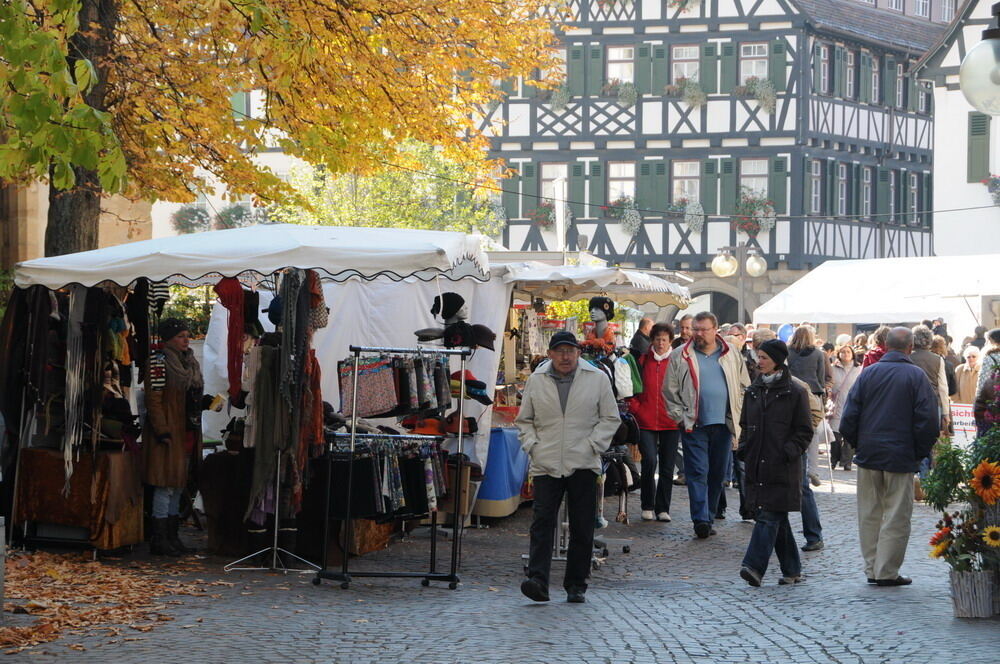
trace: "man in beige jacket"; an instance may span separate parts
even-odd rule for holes
[[[718,334],[718,321],[711,312],[701,312],[694,317],[693,338],[673,351],[663,387],[668,413],[680,426],[691,515],[696,536],[703,539],[713,534],[712,522],[717,510],[727,466],[731,457],[733,441],[739,437],[739,424],[744,391],[750,382],[744,358],[737,349]]]
[[[547,361],[542,362],[526,382],[516,423],[523,449],[530,457],[530,474],[534,487],[534,516],[530,531],[530,545],[527,577],[521,585],[522,593],[534,601],[549,601],[548,589],[555,528],[563,495],[567,499],[570,534],[564,583],[568,602],[584,603],[593,548],[597,479],[601,469],[601,454],[607,450],[620,424],[620,416],[608,377],[587,361],[580,362],[580,345],[570,332],[557,332],[550,341]]]

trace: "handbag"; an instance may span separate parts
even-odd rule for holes
[[[395,373],[391,361],[387,359],[378,359],[360,362],[358,369],[357,383],[358,389],[358,417],[370,417],[394,411],[399,403]],[[354,378],[354,364],[345,362],[339,367],[339,379],[341,399],[341,410],[347,418],[353,416]]]

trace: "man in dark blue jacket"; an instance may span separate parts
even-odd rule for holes
[[[865,368],[850,391],[840,424],[840,433],[856,450],[854,461],[858,468],[857,492],[859,536],[868,582],[883,586],[909,585],[912,579],[899,575],[910,533],[914,493],[913,478],[921,460],[928,456],[939,433],[938,405],[936,396],[923,371],[909,359],[913,344],[913,334],[908,328],[898,327],[891,330],[886,343],[887,352],[878,362]]]

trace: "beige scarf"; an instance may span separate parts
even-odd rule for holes
[[[193,387],[201,388],[204,384],[200,367],[191,350],[180,352],[168,346],[163,346],[166,369],[166,383],[169,388],[185,391]]]

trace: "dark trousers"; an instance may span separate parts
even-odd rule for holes
[[[834,432],[835,439],[831,446],[831,465],[835,468],[838,464],[842,464],[845,469],[849,469],[851,465],[853,456],[853,452],[848,442],[843,438],[839,432]]]
[[[678,430],[655,431],[651,430],[641,430],[639,443],[642,456],[641,467],[641,510],[652,510],[657,513],[670,511],[673,482],[673,471],[680,435]],[[659,479],[653,478],[659,467]]]
[[[736,458],[736,452],[732,451],[732,481],[735,488],[737,488],[739,501],[739,514],[742,519],[753,518],[753,512],[746,509],[745,502],[744,475],[745,471],[744,463]],[[720,495],[718,507],[716,512],[716,516],[720,517],[724,515],[725,511],[728,506],[727,496],[724,489]]]
[[[732,434],[724,423],[696,427],[692,432],[683,432],[681,437],[683,446],[685,466],[685,474],[689,497],[691,518],[694,523],[702,522],[711,523],[718,508],[719,498],[723,490],[723,483],[727,465],[731,455]]]
[[[534,488],[533,519],[530,530],[530,545],[527,577],[540,582],[544,588],[548,588],[556,525],[562,500],[566,496],[568,511],[569,539],[564,585],[566,589],[586,589],[591,564],[596,516],[597,484],[597,474],[589,470],[577,470],[571,476],[559,478],[545,475],[533,477]]]
[[[777,555],[782,575],[788,577],[801,576],[801,565],[797,546],[788,519],[788,512],[774,512],[760,509],[756,516],[756,522],[742,564],[756,571],[762,575],[766,572],[772,551]]]
[[[823,539],[819,512],[815,497],[806,472],[806,455],[803,455],[801,462],[803,471],[802,476],[802,488],[801,515],[803,528],[802,532],[808,545]]]

